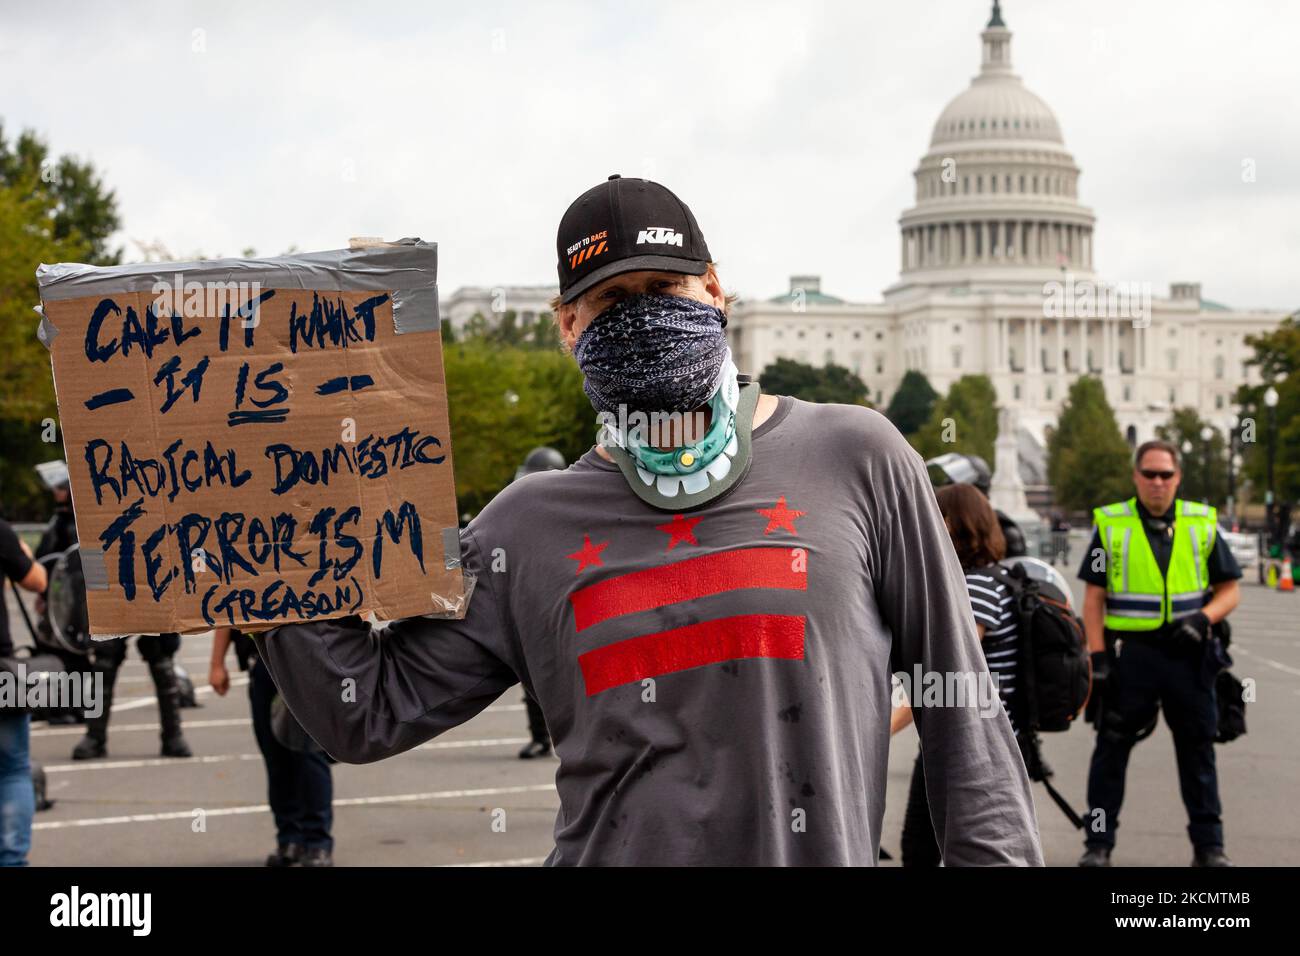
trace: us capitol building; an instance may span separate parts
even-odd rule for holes
[[[739,369],[755,374],[780,357],[818,366],[833,363],[849,367],[867,383],[872,401],[883,410],[908,370],[922,371],[940,395],[965,374],[985,374],[996,387],[999,405],[1017,413],[1023,466],[1042,461],[1046,427],[1054,425],[1071,383],[1084,373],[1099,376],[1124,436],[1133,444],[1151,438],[1175,407],[1191,406],[1210,422],[1226,428],[1237,385],[1260,380],[1244,338],[1276,328],[1286,311],[1239,311],[1202,298],[1199,282],[1175,283],[1166,298],[1134,283],[1104,284],[1093,272],[1095,214],[1078,199],[1079,168],[1066,146],[1055,114],[1011,69],[1011,37],[997,2],[982,34],[981,72],[941,111],[928,150],[915,170],[915,203],[900,216],[900,276],[877,303],[852,303],[822,292],[817,276],[792,276],[788,293],[768,300],[741,299],[732,309],[727,333]],[[459,289],[442,308],[457,327],[475,311],[488,315],[490,289]],[[554,287],[508,287],[502,291],[524,321],[545,309]]]

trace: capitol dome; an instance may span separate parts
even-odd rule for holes
[[[971,87],[952,100],[936,122],[931,140],[931,147],[954,142],[982,139],[1028,139],[1045,141],[1063,145],[1063,138],[1055,115],[1043,100],[1025,87],[1018,77],[1008,75],[991,77],[992,82],[981,82],[985,77],[976,78]]]
[[[991,18],[981,34],[982,66],[967,88],[947,104],[934,126],[928,151],[915,171],[916,204],[901,215],[902,251],[901,277],[892,292],[923,286],[1004,288],[1039,285],[1068,271],[1081,276],[1092,275],[1094,214],[1077,200],[1080,169],[1065,146],[1060,124],[1050,107],[1013,72],[1010,58],[1011,32],[1002,19],[1000,3],[994,2]]]

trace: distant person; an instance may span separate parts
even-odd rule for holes
[[[530,740],[520,751],[518,755],[519,759],[532,759],[549,755],[552,749],[552,743],[541,707],[533,697],[525,691],[523,697],[527,718]],[[562,470],[567,467],[565,459],[559,451],[551,447],[543,446],[531,450],[514,476],[516,481],[527,475],[552,470]]]
[[[214,630],[209,676],[209,682],[218,695],[224,696],[231,685],[225,659],[229,647],[234,644],[240,669],[249,673],[249,696],[254,734],[266,768],[269,801],[276,829],[276,850],[265,859],[268,867],[327,867],[333,865],[332,808],[333,787],[330,757],[307,741],[302,749],[292,749],[277,737],[273,724],[273,703],[278,691],[251,638],[232,628],[221,627]]]
[[[135,637],[137,650],[147,665],[155,690],[160,723],[160,756],[175,758],[189,758],[192,752],[183,734],[181,712],[182,688],[175,669],[174,658],[180,647],[180,636],[176,633],[165,633],[160,635],[140,635]],[[107,757],[107,740],[113,696],[118,673],[126,657],[128,637],[92,642],[87,656],[91,675],[102,675],[103,686],[102,705],[98,716],[86,718],[86,733],[71,752],[73,761]]]
[[[1013,596],[1008,588],[987,571],[1006,556],[1006,544],[998,517],[985,495],[972,484],[947,484],[936,489],[936,500],[963,570],[978,635],[990,673],[996,681],[1000,701],[1018,739],[1019,734],[1012,709],[1016,688],[1019,631]],[[941,852],[935,836],[926,789],[922,753],[918,753],[913,769],[901,840],[903,867],[937,866],[941,861]],[[891,720],[891,734],[912,723],[913,712],[909,705],[896,709]]]
[[[17,714],[0,710],[0,866],[25,866],[30,848],[35,801],[30,760],[30,714]],[[22,541],[7,522],[0,520],[0,657],[13,657],[14,646],[9,629],[5,582],[12,581],[16,587],[38,594],[48,586],[45,568],[34,560],[30,547]]]
[[[1193,866],[1220,867],[1233,865],[1225,852],[1214,744],[1219,720],[1214,683],[1227,658],[1213,629],[1238,606],[1240,569],[1218,530],[1216,509],[1176,498],[1182,474],[1177,446],[1154,439],[1140,445],[1135,453],[1133,475],[1137,496],[1095,509],[1095,529],[1077,577],[1085,581],[1084,622],[1093,668],[1093,689],[1086,716],[1098,729],[1088,779],[1089,824],[1081,867],[1109,866],[1116,838],[1130,752],[1144,729],[1154,722],[1161,708],[1173,736],[1181,795],[1189,817],[1188,835],[1194,848]]]

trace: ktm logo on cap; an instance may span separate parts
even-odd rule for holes
[[[676,232],[674,228],[662,227],[653,227],[638,232],[637,244],[656,244],[673,245],[679,247],[683,247],[683,235]]]

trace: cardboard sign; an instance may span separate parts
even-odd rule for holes
[[[222,260],[101,268],[73,265],[42,266],[38,273],[43,303],[42,340],[50,348],[86,585],[92,635],[203,631],[220,624],[256,628],[370,612],[386,620],[426,614],[461,617],[464,605],[450,436],[438,317],[435,246],[408,240],[404,244],[257,260]]]

